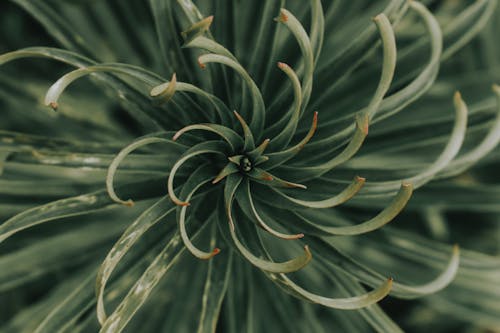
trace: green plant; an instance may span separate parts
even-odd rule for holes
[[[456,2],[390,0],[374,2],[268,1],[201,2],[160,0],[142,1],[43,1],[11,0],[33,16],[64,49],[32,47],[0,55],[3,104],[7,110],[0,153],[4,166],[0,240],[7,251],[0,261],[0,290],[27,297],[7,311],[18,314],[3,326],[6,331],[46,332],[193,331],[319,331],[323,330],[399,332],[400,328],[376,303],[389,294],[402,299],[426,296],[427,304],[408,305],[416,315],[399,318],[405,326],[420,321],[422,311],[437,307],[479,327],[498,327],[498,258],[449,245],[451,239],[467,245],[485,239],[483,234],[470,233],[470,242],[448,234],[446,211],[461,201],[458,190],[466,190],[464,210],[494,215],[498,210],[496,185],[482,183],[499,158],[492,152],[500,139],[500,87],[488,94],[476,82],[476,62],[486,53],[494,62],[500,51],[494,47],[466,48],[478,33],[485,38],[495,30],[494,22],[481,32],[495,12],[496,1]],[[33,78],[19,82],[8,77],[28,74],[15,60],[34,57],[56,60],[74,68],[61,74],[58,66],[33,69]],[[445,331],[460,321],[441,322],[431,310],[429,323],[434,331]],[[456,89],[477,91],[470,112]],[[57,285],[35,303],[29,290],[42,290]],[[499,76],[493,70],[479,81],[491,85]],[[47,88],[46,78],[55,81],[45,94],[44,107],[35,102]],[[465,172],[490,153],[482,170]],[[75,80],[90,76],[94,86]],[[424,224],[432,230],[423,238]],[[461,49],[470,56],[454,56]]]

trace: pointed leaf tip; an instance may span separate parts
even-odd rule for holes
[[[218,175],[212,180],[211,184],[216,184],[226,177],[232,174],[239,172],[239,167],[238,169],[239,163],[235,164],[231,161],[218,173]]]
[[[287,182],[286,181],[286,185],[291,188],[294,188],[307,189],[307,186],[302,184]]]
[[[202,35],[209,30],[214,18],[214,16],[213,15],[205,18],[200,21],[197,22],[192,25],[186,30],[182,32],[181,31],[181,35],[185,41],[186,44],[190,42],[196,38],[197,37]]]

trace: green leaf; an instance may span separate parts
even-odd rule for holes
[[[97,274],[95,290],[97,299],[97,316],[101,325],[105,322],[107,318],[104,306],[104,292],[108,281],[112,273],[120,261],[134,244],[153,226],[165,217],[174,212],[175,207],[171,202],[169,197],[163,197],[145,211],[129,226],[110,250],[101,265]]]
[[[202,298],[202,308],[200,316],[200,321],[198,325],[197,333],[211,333],[215,332],[219,317],[223,301],[225,297],[229,282],[233,272],[232,267],[233,257],[233,253],[230,249],[226,255],[218,256],[216,260],[210,260]],[[211,247],[215,247],[216,235],[216,228],[213,227],[211,243]]]
[[[67,217],[88,214],[113,204],[113,201],[109,198],[106,189],[70,198],[66,198],[27,210],[11,218],[0,225],[0,242],[2,242],[7,238],[20,231],[40,224]],[[146,181],[124,185],[123,189],[130,194],[139,198],[154,196],[159,190],[153,186],[158,181],[154,181]]]
[[[266,272],[279,273],[287,273],[299,270],[309,263],[312,258],[312,256],[307,245],[304,248],[304,255],[295,258],[285,262],[276,263],[258,258],[247,249],[239,240],[236,233],[235,226],[232,215],[232,206],[235,193],[242,180],[241,176],[231,175],[227,178],[224,190],[225,211],[229,220],[229,229],[231,237],[235,245],[238,249],[242,256],[246,258],[251,264]]]
[[[312,89],[313,82],[314,62],[314,56],[313,51],[309,37],[298,19],[290,12],[282,7],[279,16],[275,19],[286,26],[294,36],[300,48],[302,54],[304,66],[304,75],[302,81],[302,99],[301,114],[303,114],[305,107],[308,104]]]
[[[106,320],[99,331],[105,333],[109,332],[118,333],[122,331],[133,316],[143,304],[164,275],[176,264],[182,254],[186,249],[182,242],[179,234],[175,234],[144,272],[141,277],[134,285],[126,296],[112,314]],[[209,224],[205,224],[196,234],[194,238],[202,233],[203,228]]]
[[[185,202],[189,202],[191,198],[201,187],[209,182],[213,177],[213,175],[207,164],[203,164],[191,173],[186,182],[183,184],[181,192],[181,197],[185,198]],[[177,214],[176,218],[180,235],[183,242],[186,247],[193,255],[199,259],[210,259],[219,253],[220,249],[215,247],[211,252],[200,251],[190,240],[186,228],[186,213],[188,206],[184,205],[177,208]],[[212,216],[206,220],[210,222],[215,219],[213,213]]]
[[[188,160],[199,155],[206,154],[213,154],[224,155],[225,145],[223,142],[217,141],[206,141],[208,142],[203,142],[192,147],[185,152],[174,165],[171,170],[168,178],[167,187],[169,196],[176,205],[183,206],[189,205],[189,202],[180,200],[175,193],[174,188],[174,179],[178,169]]]
[[[217,54],[205,54],[198,58],[199,63],[203,66],[207,63],[218,63],[223,64],[232,68],[241,76],[244,82],[250,90],[252,99],[250,128],[252,129],[252,133],[259,134],[263,132],[265,117],[265,107],[263,98],[257,86],[245,69],[236,61],[228,57]],[[246,116],[250,115],[244,112],[242,116]],[[258,136],[255,136],[257,140],[262,139]]]

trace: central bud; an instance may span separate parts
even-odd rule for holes
[[[241,159],[239,164],[240,170],[246,173],[251,171],[253,167],[253,165],[251,161],[247,156],[243,156]]]

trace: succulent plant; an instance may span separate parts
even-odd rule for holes
[[[500,328],[498,234],[498,153],[495,149],[500,139],[500,76],[500,48],[491,41],[500,30],[496,0],[462,1],[286,1],[96,0],[92,1],[10,0],[34,18],[47,33],[32,30],[30,34],[60,46],[10,49],[20,41],[9,36],[0,59],[0,101],[5,113],[0,134],[0,219],[0,268],[1,329],[6,332],[282,332],[350,332],[451,331]],[[18,21],[2,17],[1,25],[25,31],[17,22],[32,22],[17,9],[5,5],[4,13],[19,15]],[[30,58],[56,60],[51,65]],[[464,217],[475,221],[474,228],[463,221]]]

